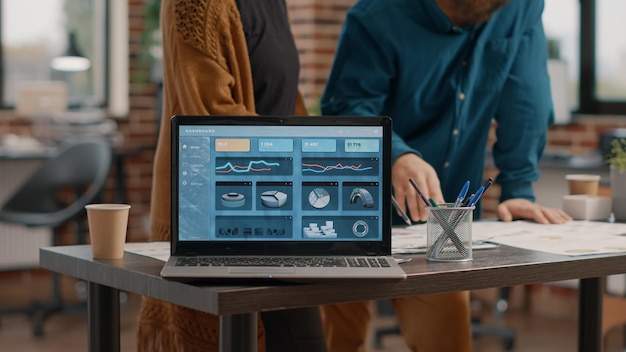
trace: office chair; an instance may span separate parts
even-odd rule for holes
[[[100,136],[84,135],[71,137],[60,145],[58,153],[53,157],[45,161],[39,169],[13,194],[0,209],[0,222],[33,227],[48,227],[52,229],[52,245],[61,245],[60,236],[62,227],[71,222],[77,223],[77,243],[81,243],[86,213],[83,206],[97,200],[108,176],[111,164],[112,152],[109,142]],[[61,296],[60,274],[52,273],[52,296],[49,302],[44,304],[36,302],[27,307],[0,310],[0,316],[12,314],[27,314],[35,317],[33,333],[37,338],[43,336],[43,323],[51,314],[64,310],[73,310],[78,307],[63,303]],[[81,304],[81,309],[86,308]]]

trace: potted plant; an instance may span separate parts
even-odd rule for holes
[[[618,169],[619,173],[623,174],[626,170],[626,138],[614,138],[610,143],[611,150],[606,156],[605,160],[607,164],[614,168]]]
[[[610,165],[610,182],[612,198],[612,206],[614,215],[617,220],[626,220],[626,138],[616,138],[610,141],[610,150],[605,157],[606,163]]]
[[[139,44],[141,49],[135,58],[138,69],[133,71],[133,82],[143,88],[143,85],[153,83],[160,84],[162,80],[162,51],[160,27],[160,10],[161,0],[144,0],[144,27],[141,35]]]

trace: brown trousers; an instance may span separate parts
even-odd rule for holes
[[[469,303],[469,291],[440,294],[424,295],[394,299],[392,301],[405,342],[412,352],[471,352],[471,321]],[[366,350],[365,345],[369,322],[371,321],[370,301],[322,306],[324,325],[327,341],[329,347],[328,352],[362,352]]]

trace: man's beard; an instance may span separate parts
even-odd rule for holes
[[[485,22],[500,8],[510,1],[508,0],[452,0],[456,8],[456,13],[463,25],[477,25]]]

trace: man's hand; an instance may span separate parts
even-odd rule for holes
[[[551,208],[542,206],[524,199],[510,199],[499,204],[497,210],[498,218],[502,221],[508,222],[516,219],[532,220],[538,223],[545,224],[561,224],[573,220],[570,216],[560,209],[556,208]]]
[[[412,153],[408,153],[399,157],[394,163],[392,167],[392,185],[394,190],[394,194],[400,206],[410,217],[413,222],[427,221],[427,214],[425,205],[410,183],[408,178],[412,178],[427,198],[431,197],[436,201],[440,203],[444,201],[438,177],[433,167],[417,155]]]

